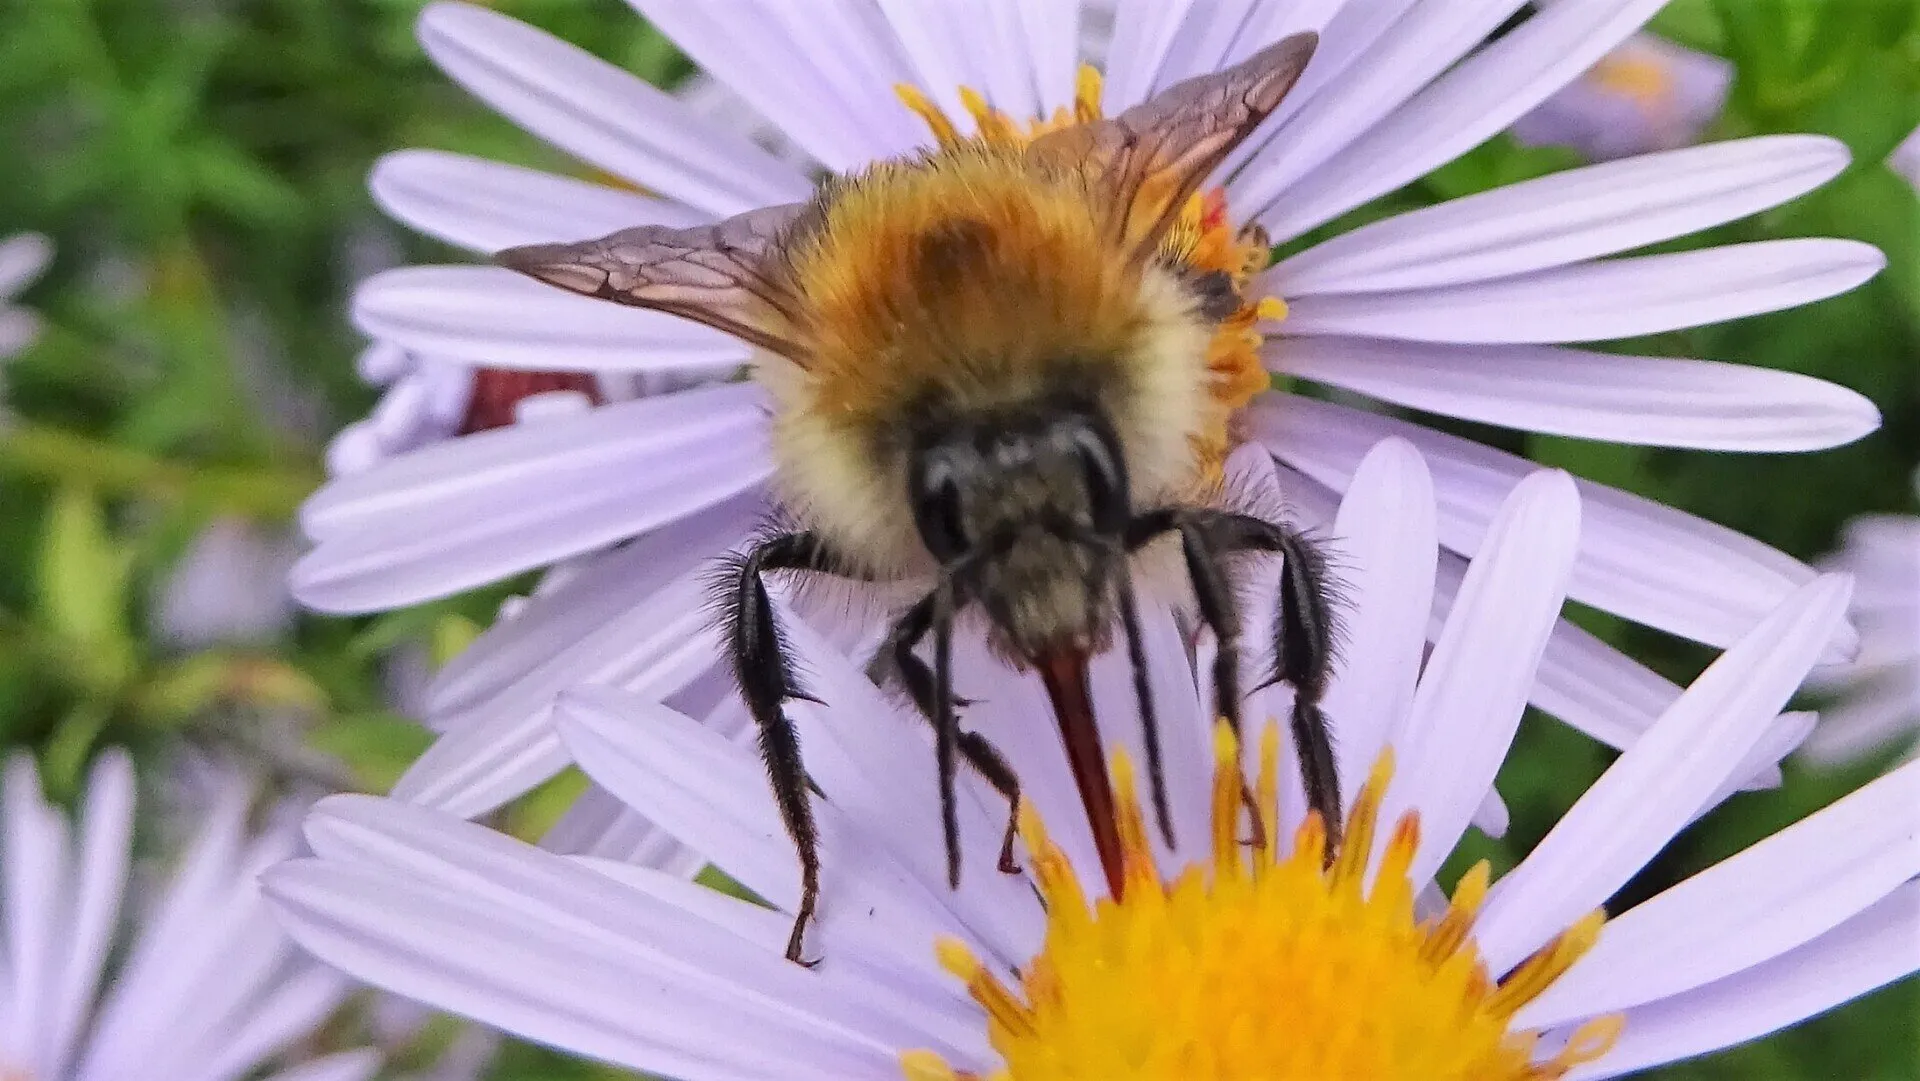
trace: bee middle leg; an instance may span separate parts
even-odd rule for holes
[[[804,770],[797,733],[782,709],[785,701],[810,697],[796,678],[788,648],[763,582],[764,572],[792,570],[839,574],[837,561],[821,539],[812,532],[794,532],[769,537],[730,565],[721,583],[722,622],[735,679],[759,731],[759,743],[781,819],[794,844],[801,867],[801,895],[785,957],[800,964],[805,930],[812,919],[818,902],[820,869],[818,834],[808,795],[812,786]]]
[[[1213,669],[1218,709],[1239,736],[1238,613],[1223,563],[1226,556],[1245,551],[1273,552],[1283,556],[1283,581],[1274,634],[1274,668],[1269,682],[1286,681],[1296,693],[1289,725],[1300,761],[1301,777],[1310,807],[1318,812],[1327,831],[1329,855],[1337,850],[1341,823],[1341,799],[1330,734],[1319,704],[1324,695],[1333,662],[1335,633],[1330,578],[1324,554],[1306,537],[1287,527],[1249,515],[1206,508],[1170,508],[1141,514],[1129,527],[1128,548],[1135,551],[1163,533],[1178,532],[1202,620],[1212,629],[1219,644]]]
[[[934,729],[938,743],[953,747],[969,766],[1010,802],[1009,816],[998,860],[999,871],[1016,874],[1020,868],[1013,855],[1021,797],[1018,778],[1008,761],[987,738],[959,727],[954,708],[968,703],[952,694],[950,676],[942,678],[941,669],[950,653],[949,635],[954,613],[951,587],[943,585],[901,614],[867,671],[883,687],[897,682]],[[960,864],[957,831],[957,809],[954,801],[952,758],[944,753],[940,757],[942,809],[950,887],[958,888]],[[936,636],[936,666],[930,666],[912,651],[930,632]]]

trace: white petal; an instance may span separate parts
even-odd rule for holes
[[[49,239],[42,234],[24,233],[7,237],[0,241],[0,302],[10,298],[23,290],[42,273],[53,257],[53,247]]]
[[[7,1013],[0,1018],[0,1046],[28,1049],[29,1064],[38,1071],[38,1061],[52,1049],[43,1046],[56,981],[64,973],[66,958],[60,954],[68,935],[69,839],[65,820],[45,801],[31,755],[16,751],[7,762],[1,815],[4,819],[4,874],[6,965],[11,984],[6,990]]]
[[[1374,447],[1360,463],[1329,537],[1344,598],[1346,648],[1324,698],[1324,709],[1336,733],[1335,750],[1341,792],[1356,794],[1397,719],[1404,717],[1413,699],[1427,640],[1428,613],[1432,607],[1438,550],[1431,478],[1417,450],[1404,440],[1386,439]]]
[[[447,75],[517,124],[578,158],[667,197],[720,217],[807,198],[810,187],[806,179],[741,136],[701,122],[683,103],[575,47],[506,16],[477,7],[442,1],[423,10],[417,32],[427,53]]]
[[[1715,645],[1730,645],[1814,574],[1811,569],[1772,548],[1727,529],[1618,490],[1577,480],[1584,508],[1580,554],[1570,592],[1571,598],[1674,634]],[[1405,422],[1334,404],[1292,396],[1271,395],[1258,400],[1250,413],[1255,436],[1286,463],[1334,490],[1343,490],[1362,457],[1378,440],[1395,434],[1416,445],[1429,463],[1439,501],[1439,529],[1442,545],[1467,555],[1477,550],[1495,507],[1534,464],[1493,449]],[[1844,625],[1837,633],[1827,659],[1841,660],[1858,647],[1858,635]]]
[[[1184,80],[1221,70],[1235,38],[1260,0],[1207,0],[1184,20],[1170,45],[1153,89],[1156,93]]]
[[[1523,1028],[1545,1028],[1666,998],[1739,973],[1808,942],[1875,903],[1920,872],[1920,839],[1913,826],[1914,809],[1920,806],[1920,764],[1914,762],[1609,921],[1597,946],[1541,996],[1521,1009],[1513,1024]]]
[[[414,873],[391,866],[296,860],[269,871],[264,883],[290,932],[305,948],[354,977],[520,1036],[627,1067],[692,1079],[760,1076],[877,1077],[894,1065],[892,1052],[812,1012],[825,982],[720,930],[558,857],[524,848],[479,827],[446,820],[440,845],[424,850],[413,836],[394,838]],[[488,888],[484,899],[441,885],[450,874]]]
[[[851,171],[877,158],[895,156],[915,146],[917,134],[910,114],[891,95],[891,86],[902,77],[882,43],[869,35],[848,0],[817,0],[813,3],[691,4],[673,0],[629,0],[632,6],[693,59],[705,71],[724,82],[802,148],[835,171]]]
[[[290,584],[303,603],[331,612],[395,607],[454,592],[607,545],[725,501],[758,485],[770,472],[759,392],[749,385],[733,385],[609,405],[576,420],[495,430],[440,444],[327,484],[303,508],[303,525],[320,544],[295,567]]]
[[[1482,281],[1563,266],[1698,232],[1793,199],[1837,176],[1850,160],[1845,145],[1824,137],[1787,135],[1754,138],[1684,149],[1566,171],[1388,218],[1343,234],[1286,259],[1266,275],[1270,288],[1289,299],[1315,295],[1387,292]]]
[[[1770,721],[1788,701],[1845,615],[1852,582],[1843,576],[1825,576],[1806,586],[1712,664],[1665,714],[1605,772],[1515,870],[1503,878],[1480,916],[1475,935],[1490,971],[1503,972],[1609,897],[1672,840],[1749,753]]]
[[[437,719],[444,733],[395,784],[393,797],[467,817],[484,813],[524,793],[560,772],[570,761],[551,727],[550,705],[557,692],[576,683],[604,684],[662,697],[688,685],[722,660],[722,646],[704,606],[706,570],[697,567],[652,590],[622,592],[630,605],[582,639],[549,641],[553,657],[460,716]]]
[[[1380,820],[1393,823],[1405,810],[1418,809],[1423,835],[1410,877],[1421,883],[1437,869],[1487,795],[1523,714],[1537,663],[1564,601],[1582,523],[1581,499],[1570,478],[1560,471],[1540,471],[1517,485],[1489,526],[1485,546],[1469,568],[1448,622],[1437,640],[1401,729],[1388,737],[1396,749],[1396,783],[1389,789]]]
[[[298,974],[242,1005],[243,1016],[234,1018],[232,1027],[220,1032],[212,1053],[204,1063],[205,1081],[230,1081],[250,1075],[260,1063],[284,1051],[301,1039],[313,1035],[355,988],[341,974],[302,958],[297,966]],[[281,949],[291,953],[291,944],[286,942]]]
[[[1423,86],[1481,42],[1521,5],[1511,0],[1426,0],[1411,5],[1370,43],[1362,62],[1350,66],[1336,83],[1327,86],[1280,126],[1263,153],[1244,169],[1228,192],[1234,205],[1276,230],[1276,238],[1298,235],[1291,222],[1303,191],[1319,191],[1319,173],[1341,166],[1342,150],[1404,105]]]
[[[1801,749],[1804,760],[1827,765],[1845,764],[1910,736],[1920,724],[1920,663],[1909,663],[1847,690],[1846,697],[1823,710],[1820,724]]]
[[[370,1049],[338,1053],[269,1075],[265,1081],[373,1081],[381,1065],[380,1055]]]
[[[1167,54],[1196,0],[1114,0],[1114,32],[1105,68],[1103,93],[1106,109],[1111,115],[1146,100],[1156,85]]]
[[[646,372],[682,368],[720,368],[742,364],[749,354],[745,344],[719,331],[674,316],[569,293],[500,268],[482,267],[422,266],[387,270],[365,281],[355,293],[352,318],[365,333],[415,351],[478,366],[536,370]]]
[[[765,766],[751,749],[753,734],[730,740],[673,711],[627,696],[596,689],[563,696],[556,710],[558,728],[583,770],[758,894],[791,914],[801,893],[798,859],[776,808]],[[952,897],[944,882],[930,883],[902,864],[884,829],[832,802],[815,800],[821,859],[821,908],[818,932],[808,936],[809,952],[833,958],[844,946],[871,951],[881,932],[892,937],[895,951],[966,930],[944,902]],[[997,956],[1038,941],[1041,916],[1024,882],[990,872],[999,838],[985,831],[967,848],[985,874],[963,888],[992,890],[994,906],[1020,914],[1018,936],[985,943]],[[901,960],[922,973],[924,986],[937,986],[931,949]],[[937,828],[933,836],[918,839],[917,848],[939,848]],[[848,794],[848,786],[820,781],[828,793]],[[809,773],[822,756],[809,754]]]
[[[1272,368],[1292,375],[1353,390],[1381,400],[1439,414],[1530,431],[1627,444],[1776,453],[1822,449],[1857,440],[1879,427],[1880,413],[1869,399],[1842,386],[1796,373],[1718,362],[1604,354],[1541,346],[1468,346],[1341,337],[1277,339],[1265,350]]]
[[[81,835],[74,896],[69,899],[73,920],[60,970],[50,975],[53,993],[46,1005],[50,1013],[43,1036],[44,1070],[48,1076],[61,1076],[68,1066],[75,1039],[92,1008],[120,909],[122,893],[127,879],[135,797],[135,776],[130,758],[116,748],[102,755],[91,771],[86,788],[86,809]]]
[[[485,707],[526,677],[570,652],[585,647],[588,639],[669,583],[718,560],[729,546],[745,537],[766,512],[765,500],[745,496],[681,519],[616,550],[594,556],[558,587],[539,591],[509,620],[500,621],[436,673],[427,695],[428,708],[434,715]],[[548,696],[570,684],[555,683]],[[622,635],[632,639],[635,629],[629,626]]]
[[[1909,883],[1860,915],[1794,951],[1699,989],[1628,1011],[1623,1035],[1603,1059],[1567,1073],[1568,1081],[1604,1078],[1733,1046],[1799,1022],[1920,969],[1920,937],[1913,930],[1920,922],[1920,883]]]
[[[1653,15],[1665,0],[1573,0],[1545,7],[1504,37],[1483,47],[1356,138],[1341,132],[1345,146],[1289,189],[1263,220],[1279,239],[1289,239],[1415,179],[1462,154],[1497,133],[1594,64]],[[1428,1],[1427,7],[1453,11],[1455,3]]]
[[[432,150],[405,150],[383,156],[373,168],[368,184],[376,201],[389,215],[429,235],[482,254],[516,245],[588,239],[636,225],[693,226],[712,217],[676,203],[602,185],[475,157]]]
[[[590,784],[539,842],[543,849],[585,860],[591,865],[597,862],[610,863],[686,882],[705,867],[709,861],[598,786]]]
[[[1024,28],[1018,38],[1025,51],[1038,94],[1038,115],[1050,115],[1058,108],[1073,108],[1082,29],[1082,0],[1043,0],[1016,6]]]
[[[1284,330],[1289,335],[1342,335],[1470,344],[1518,344],[1598,341],[1646,335],[1786,309],[1845,292],[1875,276],[1886,262],[1877,248],[1850,240],[1788,239],[1584,263],[1501,280],[1374,294],[1305,297],[1291,304]]]

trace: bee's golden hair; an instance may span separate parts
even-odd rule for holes
[[[791,337],[805,346],[805,367],[767,356],[760,373],[776,395],[775,447],[785,496],[805,520],[829,532],[844,551],[863,553],[882,571],[909,571],[919,549],[910,523],[898,512],[906,467],[904,439],[916,409],[961,416],[1035,403],[1066,381],[1094,397],[1121,436],[1136,503],[1187,490],[1197,475],[1190,439],[1204,421],[1207,373],[1202,359],[1212,330],[1196,311],[1197,300],[1168,267],[1135,259],[1103,225],[1096,196],[1077,173],[1053,170],[1016,151],[969,142],[910,162],[886,164],[828,187],[784,244],[785,292],[802,302],[788,317]]]

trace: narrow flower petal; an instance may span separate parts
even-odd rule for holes
[[[1516,1026],[1546,1028],[1663,999],[1733,975],[1801,946],[1875,903],[1920,872],[1920,836],[1916,836],[1912,812],[1920,806],[1920,763],[1911,763],[1611,920],[1597,946],[1557,983],[1515,1017]]]
[[[1105,97],[1110,109],[1122,110],[1144,101],[1158,84],[1167,53],[1196,0],[1114,0],[1114,30],[1105,67]]]
[[[333,481],[307,503],[304,526],[320,545],[296,566],[290,584],[303,603],[327,611],[360,611],[403,605],[465,589],[624,539],[734,497],[758,484],[769,472],[757,389],[731,385],[611,405],[564,424],[534,424],[482,433],[425,449],[365,472]]]
[[[744,344],[715,330],[681,318],[572,294],[528,279],[498,267],[421,266],[385,271],[365,281],[355,293],[352,318],[364,333],[417,352],[480,366],[516,369],[644,372],[688,368],[723,368],[743,363],[749,354]]]
[[[426,234],[481,254],[523,244],[594,238],[637,225],[693,226],[711,217],[677,203],[597,184],[485,159],[439,151],[410,149],[384,155],[375,165],[368,183],[377,204],[390,216]]]
[[[1470,346],[1334,337],[1274,340],[1265,349],[1271,367],[1288,374],[1348,389],[1388,402],[1443,415],[1526,430],[1623,444],[1774,453],[1822,449],[1855,441],[1879,427],[1880,413],[1869,399],[1842,386],[1800,374],[1718,362],[1604,354],[1541,346]]]
[[[1037,115],[1051,115],[1057,108],[1073,108],[1076,92],[1075,80],[1081,45],[1083,0],[1045,0],[1016,5],[1023,31],[1018,35],[1037,88]]]
[[[373,1081],[382,1063],[378,1053],[371,1050],[361,1050],[330,1055],[296,1067],[269,1075],[265,1081]]]
[[[904,74],[881,41],[869,35],[849,0],[820,0],[804,5],[773,3],[745,5],[688,4],[677,0],[629,0],[632,6],[694,60],[702,70],[721,80],[801,147],[834,171],[850,171],[878,158],[896,156],[914,147],[918,136],[911,115],[885,95]]]
[[[203,1076],[209,1079],[247,1076],[257,1064],[287,1050],[293,1044],[318,1030],[354,989],[348,980],[337,972],[302,958],[297,963],[300,973],[263,995],[255,996],[243,1006],[244,1019],[219,1035],[218,1046],[207,1048],[209,1063]],[[280,940],[280,960],[288,960],[293,951],[291,943]]]
[[[1844,616],[1853,584],[1845,576],[1823,576],[1803,588],[1709,667],[1670,709],[1606,771],[1513,872],[1503,878],[1481,915],[1475,937],[1491,971],[1505,971],[1618,890],[1684,826],[1751,750],[1771,718],[1786,704]]]
[[[1690,234],[1749,215],[1805,194],[1841,173],[1850,158],[1844,143],[1820,136],[1782,135],[1731,141],[1568,170],[1396,216],[1349,231],[1283,261],[1266,275],[1271,289],[1289,298],[1335,294],[1378,293],[1482,281],[1563,266]]]
[[[89,773],[74,892],[67,902],[73,917],[62,965],[49,976],[52,993],[45,1005],[50,1015],[44,1023],[40,1058],[47,1076],[62,1076],[69,1065],[75,1040],[95,1000],[127,880],[133,820],[135,780],[131,759],[117,748],[103,754]]]
[[[394,786],[393,797],[467,817],[484,813],[526,792],[563,770],[569,761],[551,725],[550,705],[556,693],[577,683],[603,684],[662,699],[686,686],[721,662],[722,646],[706,610],[705,568],[692,569],[650,591],[624,591],[629,605],[581,641],[572,643],[490,698],[458,715],[438,718],[444,735],[423,753]]]
[[[417,30],[425,51],[447,75],[517,124],[576,157],[652,191],[718,217],[804,199],[811,188],[804,177],[739,135],[706,124],[673,97],[569,44],[511,18],[474,6],[440,0],[422,11]]]
[[[817,1078],[871,1075],[891,1065],[891,1050],[814,1014],[820,985],[799,968],[760,952],[728,934],[557,857],[528,848],[502,852],[483,828],[445,820],[449,855],[420,851],[415,858],[432,862],[485,851],[488,880],[509,876],[517,895],[511,905],[480,900],[393,868],[297,860],[269,871],[265,884],[291,934],[313,953],[351,975],[532,1040],[555,1044],[623,1066],[698,1079],[774,1075]]]
[[[1394,116],[1421,88],[1479,44],[1521,5],[1513,0],[1426,0],[1411,5],[1370,43],[1360,61],[1349,65],[1340,79],[1313,98],[1278,128],[1268,146],[1246,166],[1228,190],[1234,205],[1276,231],[1276,239],[1301,233],[1290,224],[1302,190],[1318,191],[1317,178],[1342,160],[1341,152],[1371,128]]]
[[[1581,499],[1571,479],[1560,471],[1541,471],[1518,484],[1490,525],[1485,546],[1469,568],[1450,617],[1434,647],[1408,713],[1398,731],[1391,734],[1402,780],[1389,792],[1380,816],[1392,822],[1405,810],[1418,809],[1422,824],[1421,847],[1413,863],[1412,881],[1424,881],[1439,866],[1485,798],[1523,715],[1536,667],[1565,597],[1581,527]]]
[[[1408,712],[1425,652],[1429,612],[1433,606],[1437,546],[1432,479],[1416,448],[1402,439],[1386,439],[1374,447],[1357,469],[1328,538],[1339,567],[1347,644],[1324,699],[1324,710],[1336,728],[1335,753],[1341,792],[1356,794],[1395,723]]]
[[[682,881],[689,880],[708,864],[708,860],[597,785],[590,784],[540,840],[542,849],[592,862],[609,862]]]
[[[1182,22],[1169,46],[1154,87],[1156,92],[1193,77],[1221,70],[1227,66],[1226,59],[1239,32],[1260,5],[1260,0],[1209,0],[1196,6]]]
[[[1811,569],[1772,548],[1727,529],[1618,490],[1577,480],[1584,507],[1580,554],[1570,592],[1571,598],[1641,623],[1713,645],[1730,645],[1814,574]],[[1399,435],[1420,449],[1434,475],[1441,543],[1464,555],[1477,551],[1495,507],[1534,466],[1520,458],[1414,424],[1326,402],[1274,394],[1257,400],[1249,414],[1253,435],[1289,465],[1331,488],[1343,491],[1364,453],[1383,437]],[[1843,625],[1825,659],[1839,661],[1858,648],[1858,635]]]
[[[1794,307],[1848,291],[1876,275],[1886,259],[1875,247],[1851,240],[1788,239],[1584,263],[1501,280],[1375,294],[1304,297],[1292,303],[1285,327],[1289,335],[1340,335],[1454,343],[1513,344],[1601,341],[1665,332]]]
[[[749,533],[766,514],[766,501],[747,495],[671,523],[618,549],[594,556],[557,587],[539,591],[510,617],[497,623],[436,673],[425,699],[431,715],[483,708],[524,678],[561,658],[670,582],[715,564],[721,552]],[[556,683],[551,693],[557,693],[565,685]]]
[[[6,765],[3,798],[5,860],[0,865],[4,872],[6,969],[11,984],[5,991],[6,1016],[0,1018],[0,1046],[29,1048],[37,1059],[51,1051],[43,1046],[56,981],[64,972],[66,960],[54,951],[66,941],[68,890],[65,868],[70,843],[65,822],[44,800],[37,771],[29,754],[16,751]]]
[[[1604,1058],[1568,1072],[1568,1081],[1608,1078],[1741,1044],[1814,1016],[1920,969],[1920,937],[1913,930],[1920,922],[1920,882],[1906,884],[1869,909],[1798,949],[1703,987],[1628,1011],[1621,1037]]]
[[[1278,201],[1262,200],[1252,205],[1273,205],[1261,219],[1279,240],[1290,239],[1415,179],[1485,141],[1582,73],[1651,18],[1665,0],[1573,0],[1546,6],[1505,36],[1484,46],[1356,138],[1349,136],[1341,150],[1289,188]],[[1429,6],[1451,11],[1455,5],[1429,2]]]
[[[12,297],[38,278],[52,260],[54,248],[48,238],[35,232],[7,237],[0,241],[0,302]]]

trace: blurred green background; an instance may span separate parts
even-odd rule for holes
[[[41,341],[3,369],[7,420],[0,438],[0,742],[39,754],[56,796],[68,797],[90,753],[111,741],[159,764],[185,743],[240,749],[279,774],[382,789],[426,742],[419,730],[390,709],[388,660],[398,651],[443,656],[489,617],[502,592],[354,622],[307,617],[259,640],[188,649],[156,632],[158,597],[192,539],[216,519],[251,522],[263,538],[286,537],[294,507],[320,481],[323,440],[373,401],[351,367],[361,343],[342,314],[356,276],[375,263],[454,257],[380,217],[364,190],[365,171],[381,152],[408,146],[444,148],[561,169],[576,168],[466,97],[427,64],[411,34],[418,0],[20,0],[0,6],[0,235],[34,229],[55,240],[57,260],[23,300],[46,320]],[[1869,394],[1885,414],[1885,428],[1855,445],[1811,456],[1734,456],[1625,448],[1483,430],[1471,434],[1719,521],[1809,559],[1827,551],[1841,522],[1863,511],[1915,511],[1910,477],[1920,457],[1920,197],[1881,162],[1920,119],[1920,0],[1675,0],[1653,28],[1681,43],[1731,58],[1739,68],[1728,111],[1709,137],[1797,131],[1829,133],[1852,146],[1855,167],[1814,195],[1686,244],[1821,234],[1869,240],[1889,253],[1889,270],[1860,291],[1800,310],[1623,345],[1619,349],[1735,360],[1816,374]],[[1752,1047],[1656,1074],[1673,1079],[1920,1078],[1920,986],[1911,981]],[[1642,898],[1853,789],[1891,761],[1885,756],[1837,771],[1790,766],[1784,790],[1739,796],[1686,835],[1628,890]],[[1609,759],[1605,752],[1555,724],[1531,717],[1501,783],[1515,816],[1510,837],[1483,850],[1503,866],[1537,840]],[[688,64],[616,0],[504,0],[493,5],[667,86],[687,75]],[[1386,201],[1396,207],[1428,203],[1573,164],[1567,151],[1522,149],[1503,138]],[[1589,626],[1676,680],[1687,681],[1709,657],[1697,648],[1581,613]],[[491,1075],[503,1081],[624,1076],[525,1047],[509,1047]],[[530,832],[552,813],[537,797],[506,824]]]

